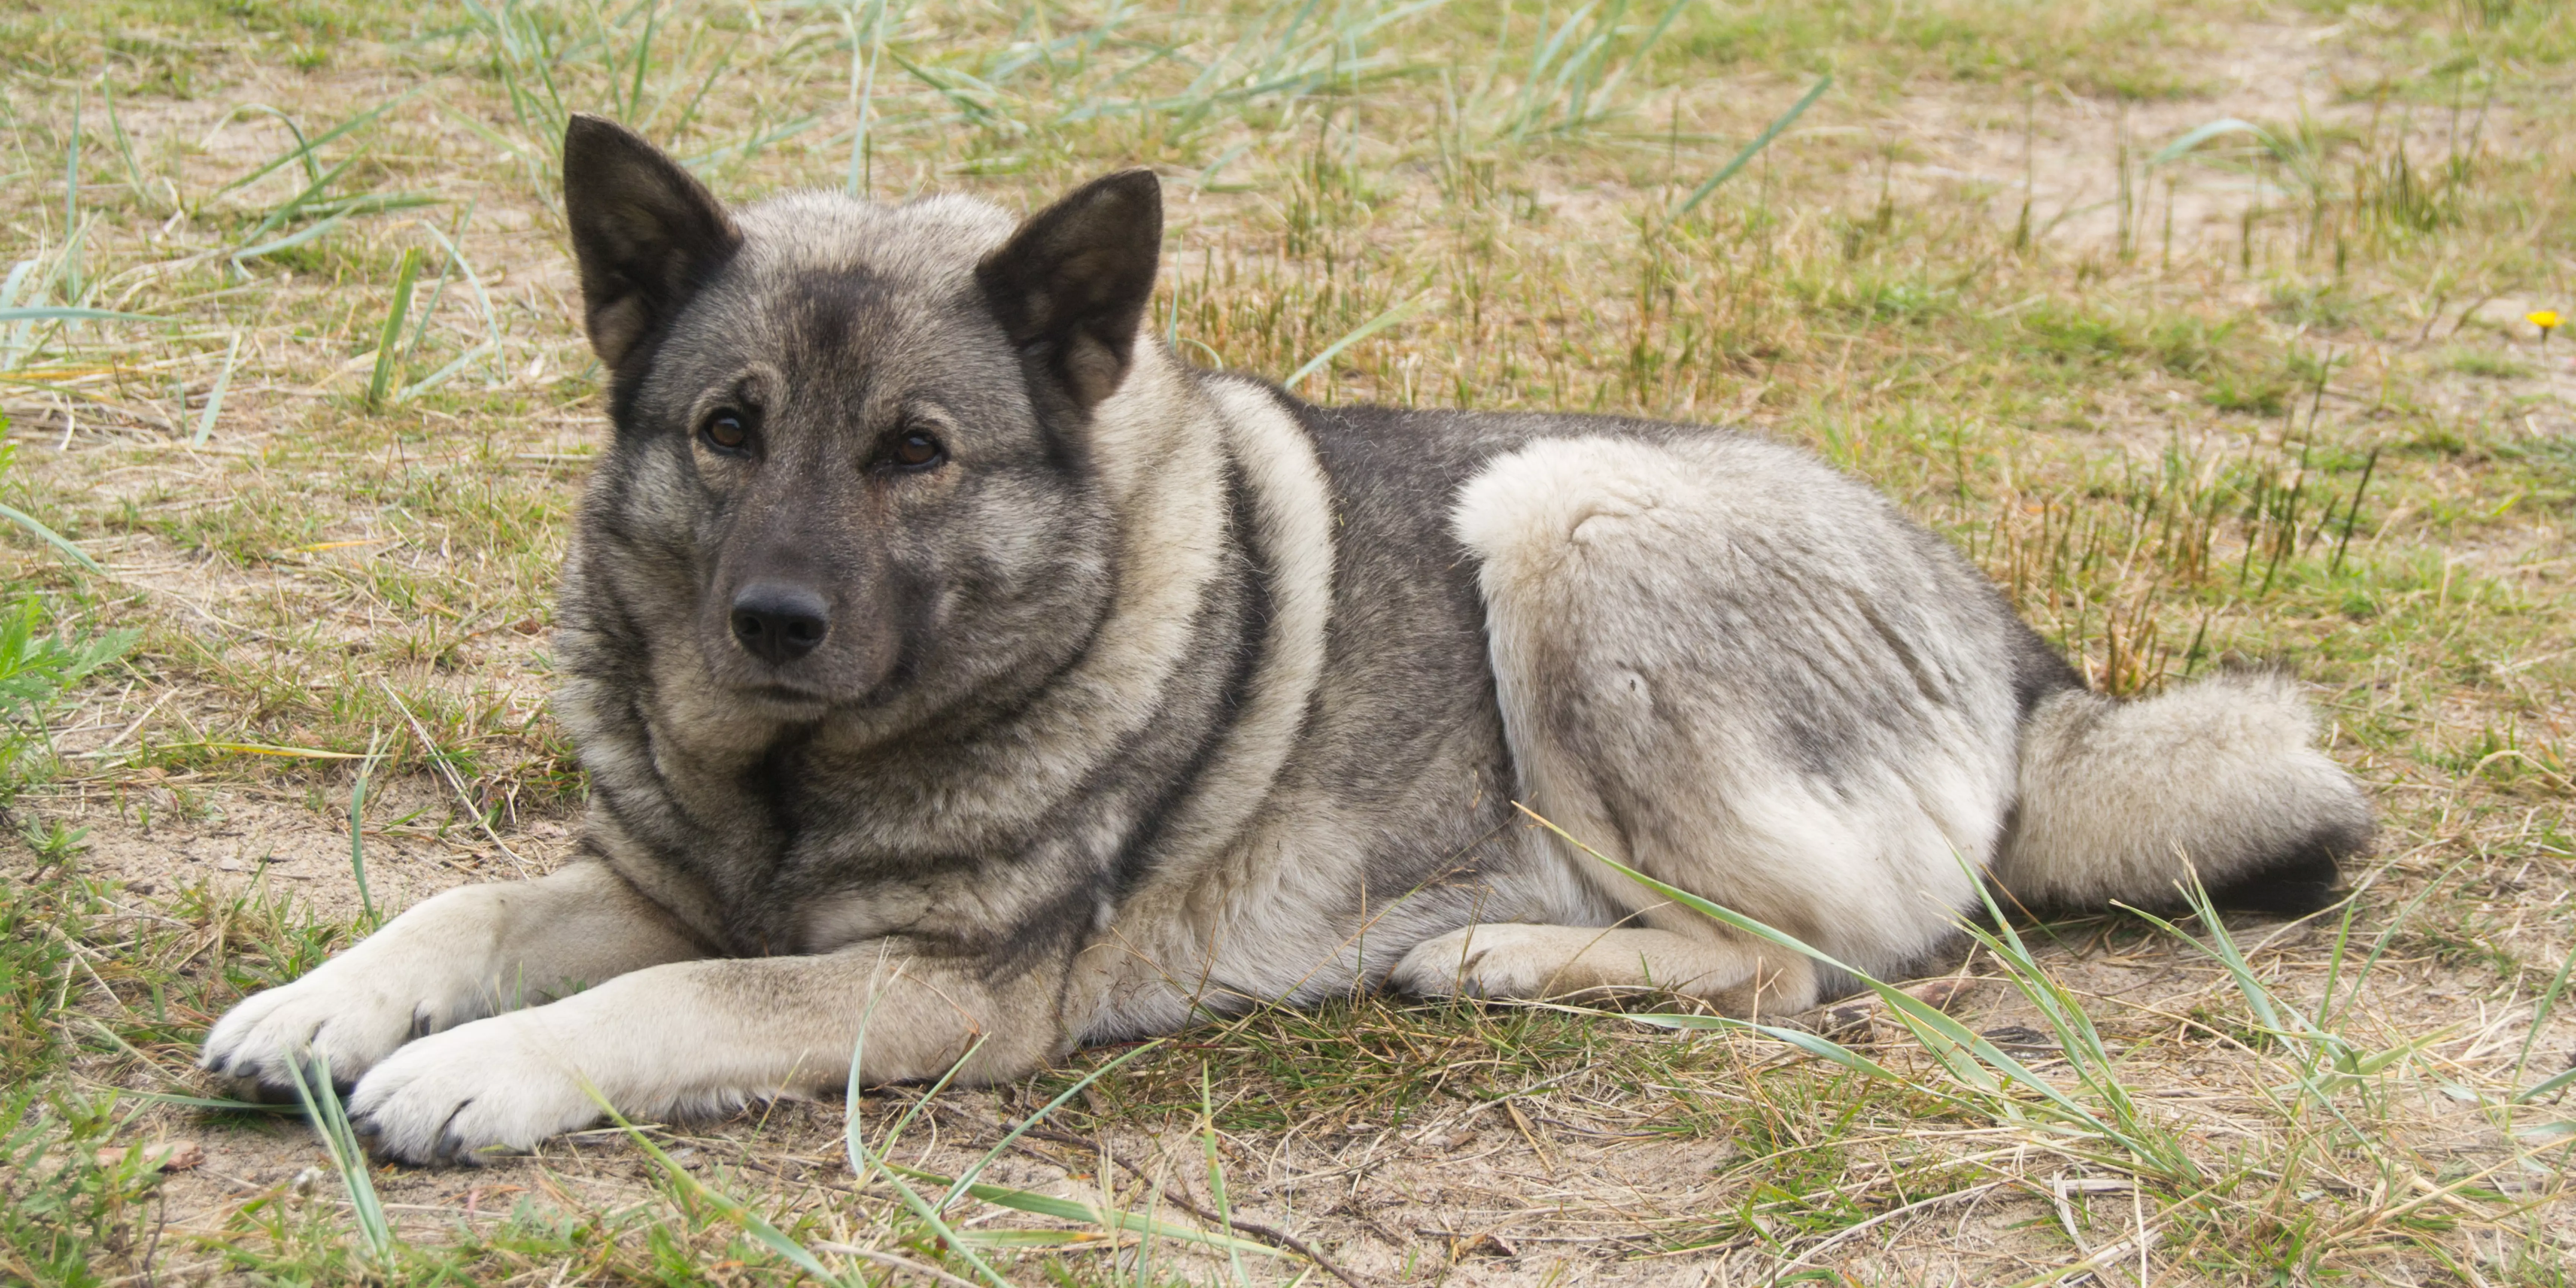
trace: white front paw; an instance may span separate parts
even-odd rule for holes
[[[1410,950],[1391,973],[1390,983],[1401,991],[1424,997],[1461,996],[1534,1000],[1547,994],[1552,976],[1564,965],[1565,955],[1555,944],[1554,928],[1515,924],[1477,924],[1427,940]]]
[[[527,1150],[548,1136],[588,1125],[602,1113],[581,1071],[572,1064],[563,1044],[550,1040],[535,1012],[518,1012],[478,1021],[409,1044],[360,1080],[348,1106],[353,1124],[371,1137],[376,1153],[416,1165],[469,1158],[486,1149]]]
[[[456,987],[394,966],[344,958],[325,965],[302,979],[252,996],[227,1013],[208,1033],[200,1065],[264,1099],[293,1099],[294,1083],[287,1061],[325,1059],[333,1079],[346,1087],[410,1039],[470,1017]]]

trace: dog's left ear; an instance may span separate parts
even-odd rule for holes
[[[989,303],[1013,344],[1055,379],[1079,408],[1089,410],[1115,391],[1128,370],[1137,333],[1151,295],[1160,253],[1162,214],[1159,181],[1150,169],[1120,171],[1084,185],[1028,219],[1007,243],[980,262],[976,274]]]

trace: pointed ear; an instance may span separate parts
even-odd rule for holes
[[[720,203],[678,164],[636,134],[598,116],[574,115],[566,129],[562,167],[568,222],[581,276],[588,334],[599,358],[612,373],[636,353],[642,341],[669,322],[730,257],[741,238]]]
[[[976,272],[988,301],[1015,346],[1055,378],[1078,407],[1087,411],[1114,392],[1128,370],[1137,332],[1150,298],[1159,258],[1163,217],[1158,179],[1149,169],[1122,171],[1087,183],[1030,218],[1006,244],[983,259]]]

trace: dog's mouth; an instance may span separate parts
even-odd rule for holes
[[[776,709],[776,714],[787,715],[817,716],[834,704],[834,696],[824,691],[772,678],[764,678],[736,687],[735,691],[744,699]]]

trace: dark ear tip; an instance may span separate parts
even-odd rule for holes
[[[1161,184],[1158,176],[1151,168],[1135,167],[1101,176],[1081,185],[1057,203],[1057,209],[1068,210],[1134,207],[1139,214],[1148,209],[1159,215],[1161,207]]]
[[[1100,181],[1103,187],[1116,191],[1126,199],[1159,205],[1161,197],[1161,184],[1156,172],[1149,168],[1137,167],[1112,173]]]
[[[568,166],[578,165],[583,158],[611,154],[618,151],[654,151],[648,143],[629,129],[605,117],[577,112],[568,119],[563,140],[563,153]]]

